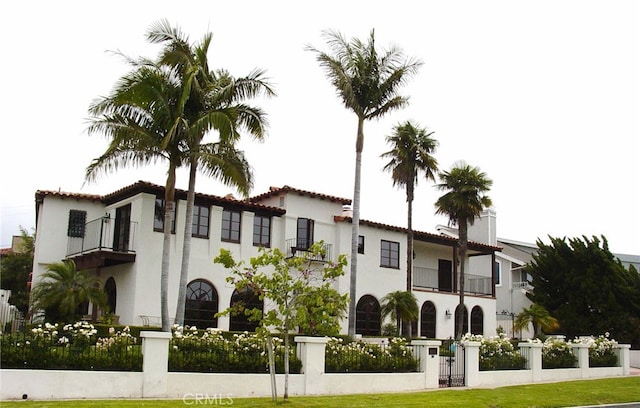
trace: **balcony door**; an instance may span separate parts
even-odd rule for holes
[[[126,205],[116,209],[116,213],[114,233],[113,251],[128,252],[129,248],[129,243],[131,219],[131,204]]]
[[[438,290],[445,292],[453,292],[453,281],[452,274],[453,276],[452,265],[452,261],[448,260],[439,259],[438,264]]]

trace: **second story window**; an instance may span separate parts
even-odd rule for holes
[[[69,213],[68,225],[68,229],[67,233],[68,237],[76,237],[80,238],[84,237],[85,233],[85,228],[87,212],[80,210],[70,210]]]
[[[155,204],[154,219],[154,231],[163,232],[164,230],[165,199],[161,198],[156,198]],[[177,203],[174,202],[173,209],[171,215],[171,233],[175,233],[175,218],[177,207]]]
[[[296,248],[302,250],[307,250],[313,244],[314,240],[314,220],[306,218],[298,218],[297,223],[297,227]]]
[[[358,241],[358,246],[357,253],[360,254],[364,254],[365,243],[365,239],[364,236],[360,235],[359,234]]]
[[[192,237],[208,238],[209,222],[209,207],[207,206],[199,205],[195,204],[193,209],[192,232]]]
[[[253,245],[256,246],[266,247],[270,247],[270,224],[271,218],[267,216],[256,215],[254,216],[253,233]]]
[[[225,209],[224,211],[223,209],[222,222],[221,239],[224,241],[240,243],[241,212],[235,211]]]
[[[395,268],[399,268],[399,242],[389,241],[385,240],[381,240],[381,246],[380,265],[383,267]]]

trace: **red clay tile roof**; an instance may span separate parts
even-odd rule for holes
[[[149,182],[139,181],[135,183],[117,190],[111,193],[102,196],[92,194],[74,193],[55,191],[38,190],[36,193],[36,202],[41,202],[45,196],[53,196],[63,198],[71,198],[81,200],[100,201],[107,205],[115,203],[125,198],[130,197],[138,193],[163,194],[164,190],[164,186],[157,185]],[[196,201],[216,203],[234,207],[250,209],[256,211],[263,211],[277,215],[281,215],[285,213],[285,209],[263,205],[245,200],[240,200],[236,199],[231,196],[222,197],[208,194],[196,193]],[[186,200],[187,196],[187,190],[176,189],[176,198]]]
[[[416,240],[451,246],[457,245],[458,239],[443,235],[414,230],[414,239]],[[366,225],[371,227],[385,230],[406,233],[408,228],[399,227],[381,223],[360,219],[360,225]],[[484,251],[502,251],[502,247],[495,246],[473,241],[468,241],[469,248],[473,250]],[[344,216],[334,216],[334,222],[352,222],[352,217]]]
[[[300,195],[314,198],[318,198],[323,200],[327,200],[340,203],[344,205],[350,205],[352,201],[351,199],[343,198],[314,192],[305,190],[299,189],[286,185],[282,187],[270,187],[269,191],[265,193],[252,197],[249,200],[253,202],[261,201],[262,200],[285,193],[295,193]]]

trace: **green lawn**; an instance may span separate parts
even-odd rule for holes
[[[633,402],[640,402],[640,376],[615,378],[505,387],[490,389],[449,389],[410,393],[376,394],[316,397],[291,397],[286,404],[280,402],[277,406],[284,406],[288,408],[309,407],[364,407],[368,408],[385,407],[489,407],[493,408],[504,407],[514,408],[523,407],[567,407],[571,406]],[[271,407],[276,406],[269,398],[237,398],[212,401],[195,401],[191,398],[185,401],[179,400],[139,400],[59,401],[55,402],[43,401],[4,401],[0,404],[2,408],[21,407],[40,407],[45,408],[72,407],[76,408],[91,407],[158,407],[203,406],[230,405],[234,407]]]

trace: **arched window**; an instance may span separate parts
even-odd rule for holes
[[[263,301],[261,301],[255,293],[249,290],[244,290],[241,292],[234,290],[231,299],[230,306],[232,307],[240,303],[244,309],[258,309],[263,312]],[[229,331],[246,331],[253,332],[258,327],[259,323],[258,321],[249,320],[243,311],[237,314],[230,314],[230,322]]]
[[[471,334],[479,335],[483,335],[483,312],[480,306],[476,306],[472,308],[471,315]]]
[[[456,308],[455,312],[454,329],[455,337],[458,338],[467,333],[469,327],[468,320],[468,312],[466,306],[459,304]],[[459,316],[463,312],[463,326],[461,335],[458,332],[458,326],[457,324]]]
[[[105,283],[104,290],[106,294],[107,300],[107,304],[109,308],[110,313],[116,314],[116,308],[117,292],[115,279],[113,277],[109,277]]]
[[[218,311],[218,296],[217,292],[211,283],[205,280],[198,279],[189,283],[187,287],[186,294],[184,324],[201,328],[217,327],[217,319],[215,315]]]
[[[376,298],[370,295],[364,295],[359,300],[356,307],[356,333],[358,334],[376,336],[381,334],[381,320],[380,305]]]
[[[423,336],[427,338],[436,338],[436,308],[432,301],[427,301],[422,304],[420,315],[420,336]]]

